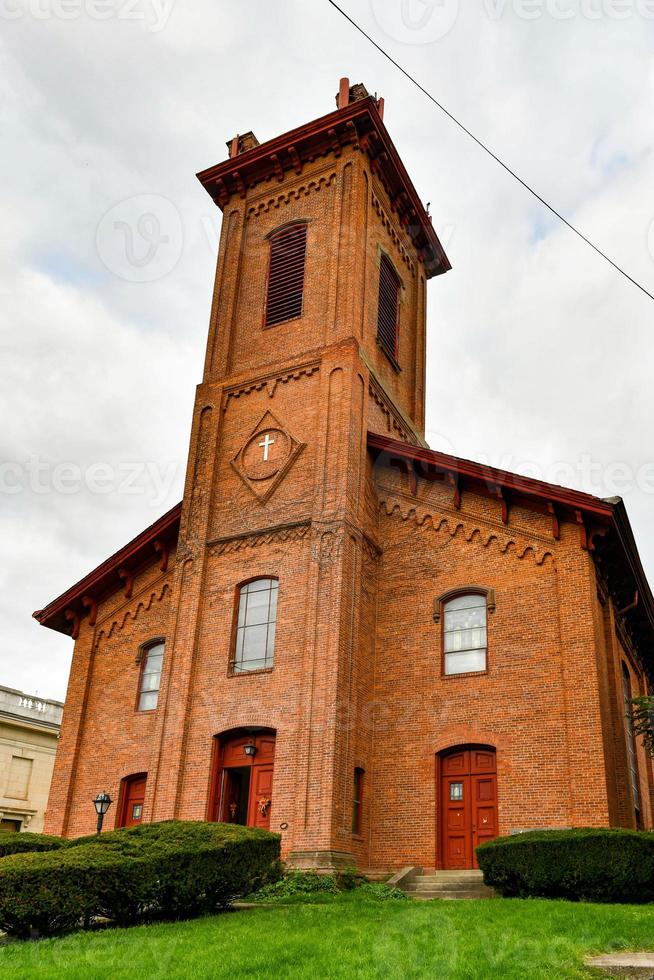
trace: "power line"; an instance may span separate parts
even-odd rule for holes
[[[396,68],[454,123],[525,189],[618,272],[653,301],[654,295],[630,275],[549,203],[481,140],[477,137],[462,123],[413,76],[400,64],[345,11],[333,0],[326,1],[336,10],[361,34]]]

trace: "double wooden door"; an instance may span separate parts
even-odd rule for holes
[[[223,822],[234,823],[266,829],[270,829],[274,766],[275,734],[258,734],[254,736],[245,734],[232,737],[220,744],[218,758],[218,770],[212,810],[212,819]],[[246,755],[245,745],[254,746],[254,755]]]
[[[475,852],[477,846],[498,835],[496,758],[494,750],[485,748],[464,748],[441,757],[440,823],[441,829],[441,865],[447,869],[469,869],[478,867]]]

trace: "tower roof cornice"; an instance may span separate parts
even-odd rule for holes
[[[261,183],[275,180],[281,183],[290,170],[300,175],[305,166],[320,157],[332,153],[339,157],[346,146],[355,146],[368,155],[371,168],[385,187],[393,210],[397,213],[400,223],[413,242],[423,263],[428,278],[447,272],[451,266],[431,221],[382,119],[377,101],[370,96],[352,102],[348,105],[289,132],[232,156],[225,161],[198,173],[197,177],[221,211],[234,196],[245,198],[249,190]]]

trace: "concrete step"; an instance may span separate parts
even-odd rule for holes
[[[492,889],[487,889],[483,889],[455,890],[441,889],[429,891],[423,890],[409,893],[414,898],[418,900],[425,900],[440,899],[449,900],[490,899],[494,893]]]
[[[447,891],[456,892],[460,891],[462,892],[477,891],[482,894],[491,890],[481,883],[476,884],[454,883],[425,883],[417,882],[414,890],[418,893],[426,892]]]
[[[424,871],[418,876],[424,878],[436,878],[446,880],[453,878],[464,878],[471,881],[479,880],[483,880],[483,874],[481,870],[475,869],[453,869],[451,870],[438,869],[432,870]]]

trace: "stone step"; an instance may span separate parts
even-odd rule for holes
[[[422,888],[472,888],[483,887],[484,883],[483,878],[476,879],[472,881],[468,878],[415,878],[413,884],[417,885]]]
[[[476,869],[453,869],[451,870],[438,869],[432,870],[424,871],[418,876],[424,878],[437,878],[445,880],[451,878],[464,878],[471,881],[483,879],[483,871]]]
[[[426,892],[445,891],[461,891],[465,892],[472,891],[478,891],[483,894],[487,891],[491,891],[483,883],[473,884],[468,884],[460,882],[444,883],[422,883],[418,882],[413,890],[418,893]]]
[[[484,899],[489,899],[494,896],[493,890],[484,888],[483,890],[475,888],[467,890],[453,890],[443,889],[428,891],[428,890],[412,892],[410,893],[412,897],[418,900],[430,900],[434,899],[455,900]]]

